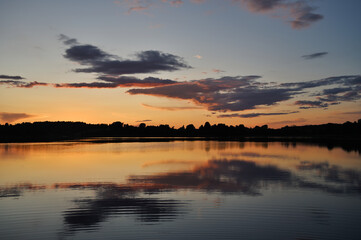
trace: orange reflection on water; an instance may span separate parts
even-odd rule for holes
[[[56,183],[87,182],[106,182],[125,183],[130,176],[150,176],[156,174],[160,176],[168,174],[198,172],[198,176],[204,177],[216,167],[220,167],[219,162],[235,161],[252,162],[261,167],[274,166],[285,171],[299,171],[301,163],[326,163],[330,166],[342,165],[342,167],[348,169],[361,170],[360,156],[355,152],[346,152],[339,148],[330,150],[316,146],[300,144],[289,144],[274,142],[231,142],[209,141],[175,141],[171,142],[148,142],[114,143],[70,142],[46,143],[26,143],[0,144],[0,185],[9,185],[27,182],[35,184],[43,184],[50,185]]]

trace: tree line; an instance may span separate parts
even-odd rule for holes
[[[287,126],[277,129],[269,128],[267,125],[251,127],[247,127],[242,124],[236,125],[228,125],[220,123],[211,125],[209,121],[197,128],[192,124],[178,128],[163,124],[156,126],[148,125],[141,123],[137,126],[129,125],[119,121],[108,124],[92,124],[81,122],[69,122],[65,121],[51,122],[47,121],[43,122],[35,122],[31,123],[27,122],[15,124],[0,124],[0,141],[4,142],[9,141],[47,141],[73,139],[91,137],[205,137],[226,138],[249,137],[326,137],[342,138],[345,137],[357,138],[361,138],[361,118],[357,121],[351,122],[349,121],[342,124],[329,123],[318,125],[292,126]]]

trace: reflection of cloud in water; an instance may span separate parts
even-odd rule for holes
[[[232,160],[211,160],[188,171],[173,172],[141,176],[130,176],[127,184],[101,183],[61,183],[50,186],[39,186],[26,184],[0,188],[1,197],[20,197],[24,191],[46,189],[59,189],[92,190],[97,194],[93,197],[74,200],[76,206],[63,212],[65,228],[65,234],[80,230],[90,230],[98,228],[100,223],[106,221],[109,217],[123,215],[134,216],[136,220],[146,223],[154,223],[173,220],[185,212],[187,202],[173,199],[166,199],[163,193],[183,189],[211,192],[218,192],[223,194],[234,193],[245,194],[251,196],[261,195],[263,190],[275,184],[294,189],[305,189],[359,197],[361,193],[361,173],[354,170],[344,169],[338,166],[331,166],[327,163],[319,163],[301,162],[294,173],[271,165],[259,165],[254,162],[237,159]],[[311,213],[322,219],[321,223],[327,221],[325,214],[312,210]]]
[[[196,164],[200,162],[198,161],[191,161],[173,160],[165,160],[163,161],[157,161],[147,162],[143,164],[142,165],[143,168],[150,167],[150,166],[163,165],[183,165]]]
[[[110,187],[101,187],[96,190],[96,198],[92,199],[82,199],[74,201],[77,205],[77,207],[69,209],[64,212],[64,221],[66,228],[66,230],[71,232],[84,229],[92,230],[97,228],[99,223],[105,221],[109,216],[124,215],[134,215],[138,221],[149,223],[153,223],[165,221],[170,221],[174,219],[179,215],[183,213],[181,210],[185,203],[180,201],[170,199],[148,198],[137,196],[137,193],[133,189],[129,188],[125,189],[121,187],[114,186]]]
[[[25,191],[31,191],[42,190],[47,188],[47,186],[43,185],[36,185],[29,183],[22,183],[24,184],[19,184],[8,186],[0,186],[0,198],[9,197],[20,197],[23,193]]]
[[[255,152],[243,152],[239,153],[221,153],[222,156],[240,157],[258,158],[266,158],[283,159],[299,159],[299,157],[293,157],[285,155],[269,154],[262,154]]]
[[[146,176],[131,176],[128,180],[132,183],[162,184],[167,185],[172,189],[186,188],[210,191],[233,192],[240,192],[253,195],[259,194],[259,190],[266,182],[288,182],[290,178],[290,172],[283,170],[281,170],[274,166],[259,166],[253,162],[240,160],[233,160],[229,161],[225,160],[212,160],[195,168],[191,171],[177,172]]]
[[[318,163],[303,161],[297,167],[298,171],[313,173],[314,176],[322,180],[318,182],[320,183],[301,180],[300,181],[301,186],[315,188],[323,188],[327,191],[337,193],[361,193],[361,175],[358,171],[351,169],[344,169],[340,167],[335,165],[331,165],[327,162]]]

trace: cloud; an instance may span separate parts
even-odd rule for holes
[[[289,120],[281,121],[271,122],[271,124],[276,124],[280,125],[291,124],[302,123],[307,122],[307,120],[303,118],[298,118],[293,120]]]
[[[135,60],[125,59],[120,59],[118,56],[109,54],[95,46],[87,44],[78,45],[72,45],[67,49],[66,49],[64,57],[81,65],[89,67],[85,68],[80,68],[73,70],[76,72],[95,73],[113,75],[133,74],[142,73],[156,73],[160,71],[167,71],[169,72],[182,69],[192,68],[184,62],[183,58],[175,55],[154,50],[142,51],[135,54]]]
[[[246,9],[252,13],[267,14],[272,17],[282,19],[294,29],[300,29],[308,27],[324,18],[323,15],[314,12],[318,9],[310,5],[308,0],[230,0],[226,1],[219,1],[228,5],[231,3],[238,4],[241,8]],[[137,12],[149,15],[148,10],[153,7],[180,6],[184,4],[183,0],[134,0],[125,0],[123,1],[113,1],[116,5],[127,7],[127,14],[131,14],[133,12]],[[190,0],[190,4],[202,4],[206,3],[206,0]]]
[[[273,13],[272,16],[275,17],[285,19],[287,23],[291,25],[292,28],[296,29],[300,29],[308,27],[314,23],[323,19],[323,15],[318,14],[313,12],[317,9],[315,7],[311,7],[306,0],[232,0],[232,2],[237,3],[244,7],[250,11],[256,13],[263,13],[261,14]],[[277,12],[277,15],[273,14]],[[278,13],[283,13],[281,15]]]
[[[82,82],[84,83],[63,83],[53,84],[57,88],[107,88],[130,87],[153,87],[174,84],[178,82],[172,80],[149,77],[143,79],[139,79],[134,77],[124,76],[115,77],[109,76],[100,76],[97,78],[101,81],[88,83]]]
[[[4,75],[0,75],[0,79],[8,79],[15,80],[19,80],[26,79],[20,76],[14,76]]]
[[[171,5],[175,6],[179,6],[183,4],[184,2],[181,0],[173,0],[169,2]]]
[[[203,57],[200,55],[195,55],[194,57],[198,59],[202,59]]]
[[[133,12],[140,12],[144,13],[147,10],[154,5],[152,1],[146,0],[125,0],[121,1],[114,1],[114,3],[118,5],[128,7],[127,14],[131,14]]]
[[[217,111],[221,112],[230,111],[239,111],[253,109],[262,106],[270,106],[291,99],[300,94],[309,94],[310,98],[316,94],[311,89],[321,87],[325,88],[324,92],[317,95],[317,100],[305,100],[297,101],[295,104],[300,106],[301,109],[305,109],[319,107],[325,108],[331,105],[336,105],[343,101],[354,101],[361,98],[361,86],[360,75],[353,76],[339,76],[310,81],[278,84],[272,83],[266,83],[258,81],[261,77],[260,76],[226,77],[216,79],[212,78],[175,83],[171,85],[162,86],[145,89],[131,89],[126,92],[133,95],[140,94],[184,100],[190,100],[196,104],[204,107],[211,111]],[[336,94],[329,94],[325,95],[324,93],[337,92],[335,88],[339,88],[338,92],[345,92],[340,88],[351,89],[342,95]],[[327,92],[327,87],[337,85],[337,87],[333,87]],[[245,117],[256,117],[252,114],[242,116]],[[236,115],[239,117],[243,115]]]
[[[190,0],[191,3],[199,4],[204,3],[207,1],[205,0]]]
[[[212,72],[217,73],[225,72],[225,71],[218,69],[212,69]]]
[[[317,108],[327,108],[328,106],[328,104],[321,101],[317,101],[303,100],[299,100],[301,101],[297,101],[296,100],[295,105],[299,105],[301,106],[300,109]]]
[[[343,112],[342,114],[356,115],[357,115],[361,114],[361,111],[354,111],[352,112]]]
[[[304,55],[301,57],[307,60],[311,60],[316,58],[320,58],[325,56],[329,53],[327,52],[317,52],[319,53],[315,53],[307,55]]]
[[[217,118],[230,118],[234,117],[247,118],[252,118],[262,116],[270,116],[281,115],[285,115],[297,113],[300,111],[294,111],[292,112],[286,112],[268,113],[259,113],[241,114],[226,114],[218,115]]]
[[[361,75],[346,75],[342,76],[335,76],[316,80],[299,82],[287,83],[280,84],[281,87],[289,87],[298,88],[299,90],[311,88],[321,87],[338,84],[338,85],[345,86],[354,87],[361,84]]]
[[[146,119],[144,120],[139,120],[135,122],[141,122],[141,123],[145,122],[149,122],[153,120]]]
[[[40,82],[35,81],[31,82],[18,81],[10,80],[1,80],[0,83],[0,85],[7,85],[12,87],[27,88],[31,88],[35,86],[47,86],[51,84]]]
[[[142,94],[165,97],[179,99],[190,100],[199,105],[205,106],[209,111],[239,111],[249,109],[253,109],[257,106],[262,105],[272,105],[278,102],[290,99],[294,93],[293,89],[270,88],[265,88],[261,86],[262,84],[256,81],[261,76],[245,76],[243,77],[225,77],[217,79],[210,79],[212,78],[187,82],[183,82],[171,85],[146,89],[131,89],[127,91],[130,94]]]
[[[192,106],[173,106],[169,107],[159,106],[153,106],[148,104],[144,104],[143,102],[142,106],[149,108],[160,110],[174,111],[185,110],[197,110],[202,109],[202,107]]]
[[[80,43],[76,40],[78,39],[72,38],[71,38],[63,34],[60,34],[59,36],[59,40],[63,42],[66,45],[76,45]]]
[[[35,117],[35,115],[30,115],[26,113],[14,113],[4,112],[0,112],[0,120],[3,122],[11,123],[12,122],[22,119]]]

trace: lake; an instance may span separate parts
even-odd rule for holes
[[[361,239],[361,152],[337,148],[329,148],[303,143],[271,142],[203,141],[121,142],[95,141],[91,139],[84,141],[45,143],[18,143],[0,144],[0,239],[7,239],[285,239],[311,240],[328,239]]]

